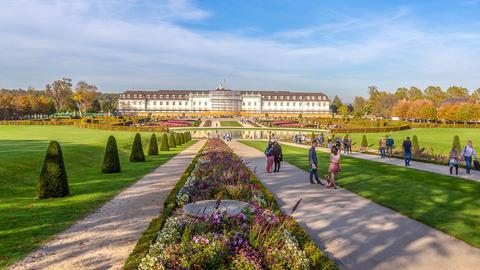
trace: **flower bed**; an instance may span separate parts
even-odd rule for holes
[[[174,202],[168,204],[169,209],[162,229],[158,231],[155,241],[150,247],[147,254],[142,260],[139,269],[336,269],[335,264],[318,250],[306,233],[292,218],[281,212],[274,198],[243,163],[228,147],[224,142],[218,139],[213,139],[208,141],[191,174],[176,194]],[[207,217],[199,218],[185,215],[182,210],[183,206],[192,201],[228,199],[248,202],[252,207],[245,209],[242,213],[233,216],[217,211]],[[292,212],[300,205],[297,203]]]
[[[192,126],[192,123],[189,122],[184,120],[168,120],[164,121],[161,121],[160,124],[161,126],[170,127],[188,127]]]

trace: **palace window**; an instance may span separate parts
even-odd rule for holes
[[[254,102],[254,106],[257,106],[257,104],[258,103]]]
[[[271,102],[268,102],[268,106],[271,106]]]
[[[169,102],[167,100],[166,105],[169,105]]]
[[[283,106],[283,102],[280,102],[280,106],[284,107]]]
[[[154,107],[156,105],[156,101],[154,101],[153,103]]]
[[[277,106],[277,102],[274,102],[274,106]]]
[[[289,102],[287,102],[286,104],[287,108],[289,106]]]
[[[251,106],[251,102],[248,102],[248,106]]]
[[[163,105],[163,102],[161,101],[160,100],[159,105]]]
[[[245,102],[242,102],[242,105],[245,106]]]

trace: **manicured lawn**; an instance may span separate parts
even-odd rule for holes
[[[0,270],[18,260],[51,236],[64,230],[78,220],[155,168],[164,163],[194,142],[189,142],[168,152],[161,152],[158,157],[147,157],[147,163],[132,163],[128,162],[130,150],[135,133],[131,132],[105,131],[62,126],[0,126]],[[46,149],[50,140],[56,140],[60,142],[64,155],[70,187],[70,197],[42,200],[36,198],[36,188]],[[100,172],[107,137],[112,134],[116,137],[121,159],[122,173],[118,174],[105,175]],[[146,149],[151,133],[142,133],[143,147]]]
[[[222,127],[242,127],[242,126],[239,122],[235,121],[220,121],[221,128]]]
[[[340,186],[389,208],[443,231],[476,247],[480,247],[480,183],[432,173],[426,172],[349,157],[342,156],[341,165],[342,171],[339,176],[338,182]],[[308,149],[292,146],[282,145],[285,161],[307,171],[308,161]],[[326,174],[329,160],[329,154],[318,152],[320,175]],[[266,146],[266,141],[241,141],[245,144],[263,151]]]
[[[393,132],[389,133],[394,139],[399,148],[404,140],[408,135],[411,139],[414,134],[418,137],[420,147],[425,148],[428,152],[431,148],[435,154],[439,154],[448,155],[452,145],[454,135],[458,135],[461,141],[462,147],[465,145],[467,140],[471,139],[474,143],[474,148],[476,145],[477,151],[480,151],[480,129],[472,128],[419,128],[415,129]],[[369,145],[374,144],[374,147],[377,148],[379,139],[386,134],[383,133],[367,133],[366,135]],[[356,145],[360,145],[363,134],[359,133],[349,134],[352,136],[353,142],[356,142]]]

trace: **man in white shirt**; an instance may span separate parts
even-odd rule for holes
[[[476,161],[477,159],[477,157],[475,149],[473,148],[473,144],[471,140],[470,139],[467,143],[467,144],[462,151],[462,156],[465,161],[466,165],[466,172],[469,176],[471,170],[472,164],[472,156]]]

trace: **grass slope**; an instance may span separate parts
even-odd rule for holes
[[[20,259],[54,234],[62,231],[137,180],[191,145],[193,141],[167,152],[160,152],[159,156],[147,157],[147,163],[132,163],[128,162],[131,146],[135,132],[91,130],[65,126],[0,126],[0,264],[1,269]],[[50,140],[57,140],[61,145],[63,151],[70,187],[70,196],[64,198],[41,200],[36,198],[36,188],[45,153]],[[117,139],[122,169],[122,174],[101,174],[101,166],[108,135],[114,135]],[[146,149],[151,133],[142,133],[143,145]]]
[[[394,132],[386,133],[392,135],[398,148],[408,135],[411,139],[413,135],[417,135],[421,149],[424,147],[428,150],[433,149],[434,153],[439,154],[448,155],[452,145],[454,135],[459,135],[460,140],[462,147],[465,145],[467,140],[472,139],[480,151],[480,129],[472,128],[419,128],[415,129]],[[366,135],[369,145],[374,144],[375,149],[378,145],[378,142],[385,133],[367,133]],[[355,145],[360,145],[363,133],[353,133],[351,134],[353,141],[358,143]]]
[[[235,121],[220,121],[221,128],[222,127],[242,127],[242,126],[239,122]]]
[[[396,211],[447,233],[476,247],[480,247],[480,189],[480,183],[427,172],[344,156],[341,162],[342,171],[339,176],[338,182],[342,187]],[[282,145],[285,161],[307,171],[308,161],[308,149],[292,146]],[[329,154],[318,152],[320,175],[326,174],[329,160]],[[267,146],[265,141],[243,141],[241,142],[262,151]]]

